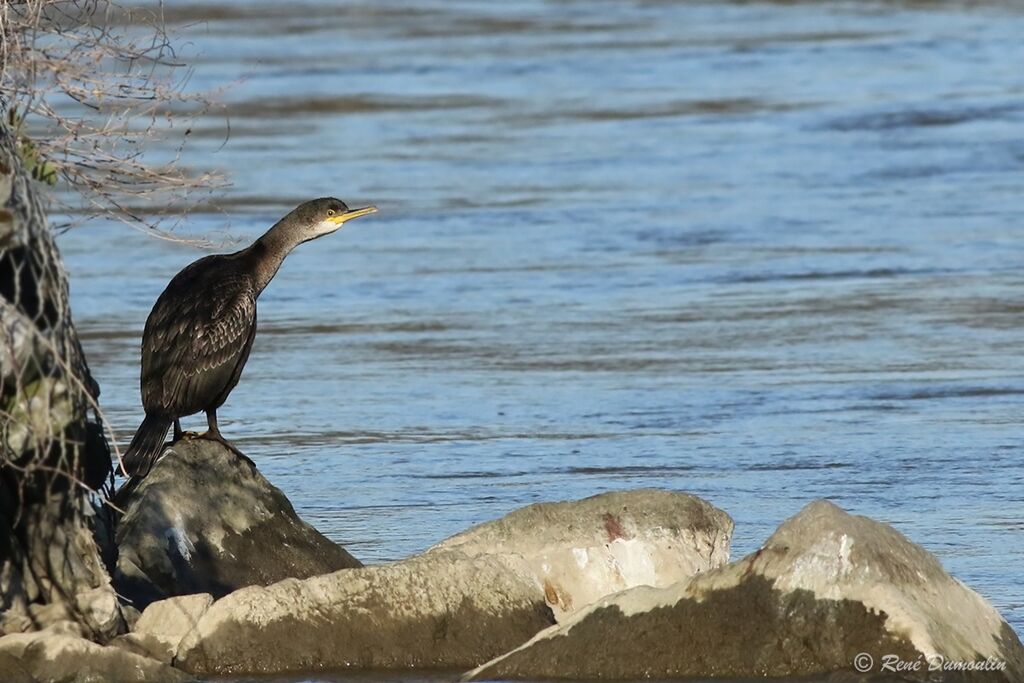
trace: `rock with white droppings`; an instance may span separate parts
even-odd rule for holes
[[[910,680],[1018,683],[1024,680],[1024,647],[1012,629],[984,599],[945,572],[935,557],[885,524],[846,513],[831,503],[817,500],[781,526],[759,551],[737,562],[667,588],[636,588],[602,600],[538,635],[529,642],[466,675],[473,679],[637,679],[802,677],[834,672],[892,674],[881,667],[905,665],[899,675]]]
[[[427,553],[455,549],[470,556],[501,555],[520,560],[536,580],[558,620],[604,596],[638,585],[665,586],[728,563],[733,523],[727,514],[695,496],[662,490],[643,489],[607,493],[576,501],[536,504],[515,511],[500,519],[480,525],[438,544]]]
[[[114,584],[139,607],[169,596],[205,593],[220,596],[247,585],[267,585],[286,578],[302,578],[363,565],[346,551],[299,518],[283,493],[267,481],[250,463],[220,443],[206,439],[185,438],[166,451],[145,479],[118,493],[118,504],[126,510],[114,536],[119,552]]]

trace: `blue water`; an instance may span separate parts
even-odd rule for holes
[[[313,524],[368,563],[402,558],[467,527],[531,502],[581,497],[612,489],[655,486],[697,493],[730,513],[737,523],[734,557],[753,551],[784,519],[818,496],[891,524],[938,555],[948,570],[991,600],[1021,634],[1024,621],[1024,20],[1020,5],[947,2],[677,3],[643,1],[274,3],[251,0],[180,8],[172,14],[194,67],[193,88],[223,88],[224,108],[198,121],[184,157],[190,167],[222,169],[233,183],[182,219],[175,234],[207,237],[237,249],[305,198],[329,194],[382,211],[294,252],[260,301],[260,334],[241,382],[221,412],[221,427]],[[202,252],[114,225],[93,223],[60,238],[72,277],[73,304],[107,415],[124,445],[140,419],[137,348],[146,313],[170,276]]]

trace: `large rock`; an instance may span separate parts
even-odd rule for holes
[[[892,675],[884,666],[902,667],[898,675],[913,680],[1024,681],[1024,648],[1010,627],[983,598],[947,574],[934,556],[887,525],[846,513],[829,502],[817,501],[783,524],[760,550],[738,562],[665,589],[636,588],[608,598],[581,611],[522,646],[466,675],[473,679],[583,679],[792,677],[839,671]],[[928,671],[941,663],[970,671]]]
[[[348,570],[302,580],[290,579],[268,587],[252,587],[235,592],[213,604],[177,649],[176,665],[197,674],[246,674],[296,672],[349,668],[448,668],[472,666],[518,644],[555,621],[535,586],[534,578],[521,572],[518,565],[496,557],[469,558],[456,551],[423,556],[387,566]]]
[[[303,578],[343,569],[363,566],[354,557],[300,519],[283,493],[267,481],[249,461],[216,441],[186,437],[169,449],[135,490],[119,495],[125,511],[115,534],[118,556],[115,584],[140,606],[168,596],[207,592],[220,597],[245,586],[270,584],[291,577]]]
[[[706,570],[726,560],[732,523],[726,514],[690,495],[646,490],[602,495],[578,502],[534,505],[451,538],[419,556],[391,565],[350,570],[300,581],[290,580],[265,588],[251,588],[233,593],[203,610],[191,632],[175,648],[175,663],[199,674],[275,673],[344,668],[471,667],[519,644],[554,622],[551,606],[561,611],[582,605],[587,600],[638,582],[663,583]],[[179,638],[179,633],[161,634],[145,625],[166,622],[152,610],[188,611],[172,602],[153,605],[144,613],[136,633],[168,642]]]
[[[72,683],[182,683],[195,680],[186,673],[154,660],[113,647],[103,647],[81,637],[46,631],[0,637],[0,680],[5,682]]]
[[[602,597],[638,585],[665,586],[728,563],[733,523],[727,514],[695,496],[661,490],[645,489],[603,494],[579,501],[535,504],[513,512],[500,519],[480,525],[444,541],[427,552],[435,552],[456,549],[469,556],[505,555],[522,561],[526,570],[535,577],[558,620]]]

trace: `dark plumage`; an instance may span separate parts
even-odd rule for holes
[[[208,413],[208,437],[222,441],[215,414],[236,385],[250,352],[256,329],[256,301],[290,251],[299,244],[333,232],[349,220],[376,211],[375,206],[351,211],[340,199],[322,198],[301,204],[247,248],[231,254],[204,256],[176,274],[158,299],[147,320],[142,342],[141,394],[146,415],[124,455],[122,464],[129,475],[145,477],[160,453],[168,430],[174,424],[176,439],[181,437],[179,418],[202,411]]]

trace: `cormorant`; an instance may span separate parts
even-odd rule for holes
[[[336,198],[322,198],[302,203],[247,248],[231,254],[210,255],[193,262],[174,277],[154,305],[145,325],[142,343],[141,394],[146,415],[124,455],[122,464],[128,475],[145,477],[160,454],[168,429],[173,425],[175,441],[181,437],[180,417],[206,411],[209,431],[203,436],[224,442],[217,425],[216,412],[236,385],[248,357],[256,331],[256,301],[292,249],[301,243],[335,232],[347,221],[377,211],[373,206],[353,210]]]

